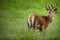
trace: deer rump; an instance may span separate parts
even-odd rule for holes
[[[44,28],[45,29],[46,29],[48,25],[51,20],[48,20],[50,19],[46,16],[43,16],[34,14],[34,17],[33,15],[31,16],[30,17],[28,23],[28,24],[30,28],[33,27],[33,30],[35,28],[40,30],[41,32],[43,30],[42,25]]]

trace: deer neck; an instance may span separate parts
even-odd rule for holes
[[[48,15],[49,23],[50,21],[51,23],[54,18],[54,13],[52,13]]]

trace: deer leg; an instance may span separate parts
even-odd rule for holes
[[[28,31],[30,32],[31,27],[28,23]]]
[[[35,29],[37,29],[37,26],[35,26],[34,25],[33,30],[34,33]]]
[[[38,22],[35,21],[34,23],[33,30],[34,33],[35,29],[37,29],[38,27]]]
[[[33,33],[35,31],[35,27],[33,27]]]
[[[32,25],[31,21],[28,21],[28,31],[30,31],[30,30],[32,26]]]
[[[34,21],[33,28],[33,33],[35,30],[35,23]]]
[[[37,29],[39,29],[40,32],[42,32],[42,25],[40,24],[38,24]]]
[[[46,33],[45,32],[45,28],[46,27],[42,26],[42,34]]]
[[[40,25],[39,31],[42,32],[42,27]]]

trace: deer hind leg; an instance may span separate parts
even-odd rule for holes
[[[35,30],[36,29],[38,28],[38,23],[35,19],[33,29],[33,33]]]
[[[33,16],[32,20],[31,24],[32,22],[33,31],[34,33],[35,27],[35,17]]]
[[[32,27],[34,27],[35,21],[35,17],[33,16],[31,23],[32,23]]]
[[[28,18],[28,29],[30,32],[31,27],[35,27],[34,26],[35,19],[34,21],[35,18],[34,15],[30,21]]]
[[[32,26],[32,23],[29,19],[28,22],[28,30],[29,32]]]

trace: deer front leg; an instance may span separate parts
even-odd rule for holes
[[[42,26],[42,34],[45,34],[45,26]]]
[[[35,30],[35,22],[33,25],[33,33]]]

